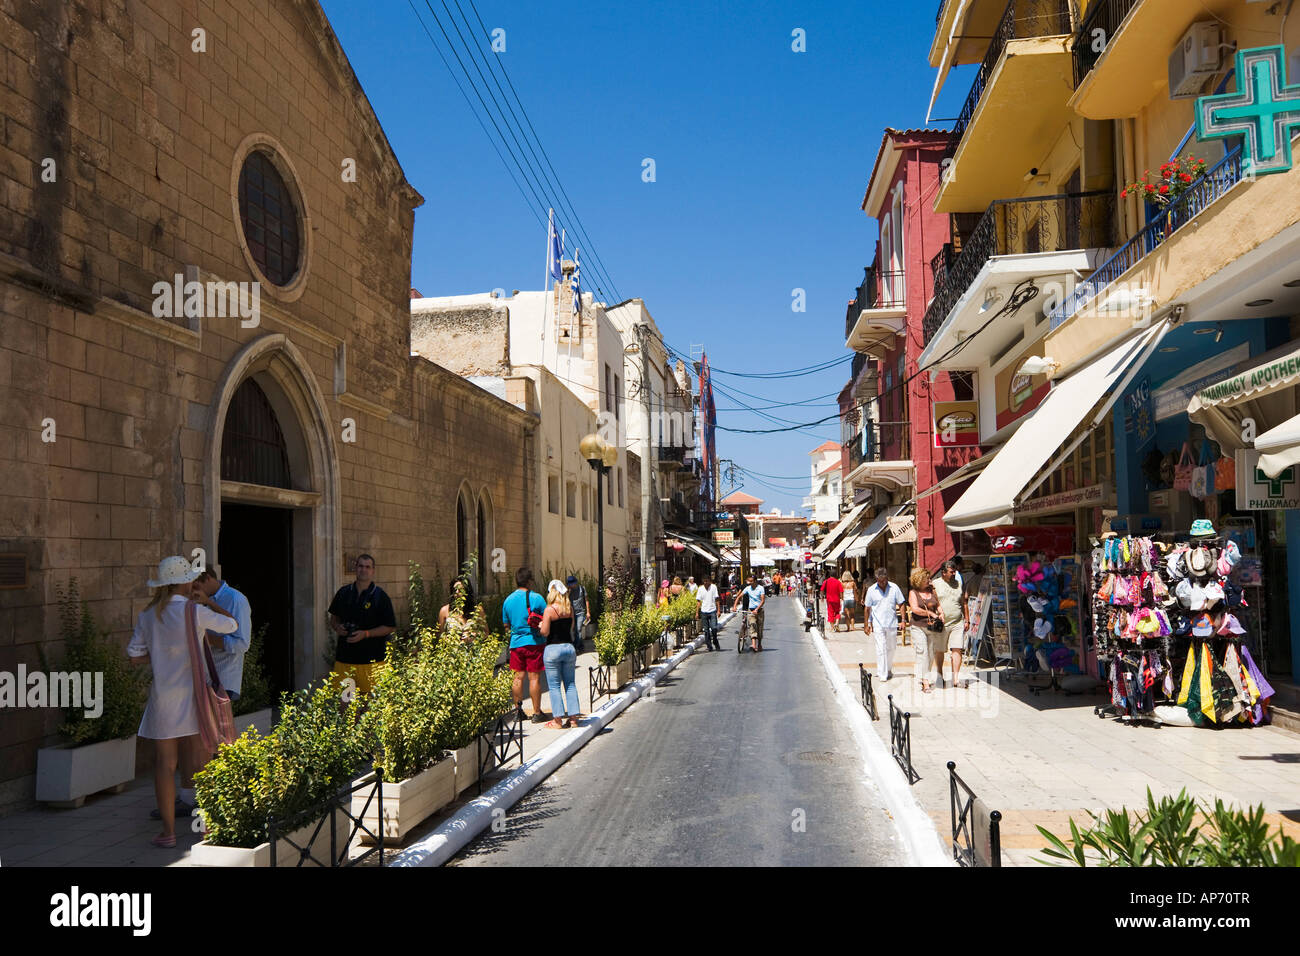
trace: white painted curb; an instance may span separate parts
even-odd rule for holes
[[[670,658],[656,665],[644,676],[632,682],[589,716],[578,731],[567,734],[549,745],[488,791],[468,803],[426,837],[397,853],[388,865],[393,867],[442,866],[552,773],[627,708],[700,647],[702,636]],[[723,627],[735,612],[719,616],[719,628]]]
[[[866,710],[861,704],[860,690],[852,687],[830,652],[818,628],[812,626],[808,632],[812,638],[838,702],[856,739],[869,777],[877,784],[914,866],[954,866],[951,855],[944,847],[934,822],[918,803],[902,770],[872,726]],[[804,619],[807,612],[800,606]]]

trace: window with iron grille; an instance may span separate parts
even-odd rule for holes
[[[238,189],[241,223],[245,239],[252,257],[267,280],[277,286],[288,286],[299,272],[300,245],[298,210],[288,187],[266,152],[256,149],[248,154],[241,170]]]
[[[227,412],[222,435],[221,476],[224,480],[281,488],[292,488],[286,444],[273,408],[261,387],[251,378],[246,380],[236,389]]]

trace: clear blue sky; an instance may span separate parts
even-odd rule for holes
[[[643,297],[669,345],[684,351],[702,343],[714,368],[746,372],[792,370],[844,356],[844,315],[873,249],[876,225],[858,208],[885,127],[922,127],[934,74],[926,62],[937,2],[912,0],[805,3],[529,3],[475,0],[485,26],[505,29],[504,64],[559,176],[619,294]],[[417,212],[412,284],[428,296],[541,287],[545,261],[545,231],[501,163],[406,0],[323,0],[323,5],[412,184],[427,200]],[[809,450],[840,432],[835,420],[808,431],[763,436],[718,432],[718,455],[759,473],[798,480],[744,477],[743,489],[788,513],[808,491]],[[802,423],[835,414],[834,397],[848,377],[847,357],[842,366],[800,378],[763,381],[718,374],[717,383],[762,397],[741,399],[754,407],[815,399],[822,404],[767,409],[770,415]],[[717,394],[720,426],[778,428],[728,397]],[[935,116],[954,116],[968,83],[950,81]],[[457,71],[425,0],[413,2]],[[792,312],[792,289],[806,290],[806,312]],[[656,182],[642,182],[642,160],[655,159]],[[791,51],[795,28],[805,30],[807,52]],[[443,0],[429,0],[451,32]],[[469,0],[459,2],[476,25]]]

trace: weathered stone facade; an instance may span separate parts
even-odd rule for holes
[[[159,558],[200,548],[238,588],[257,587],[221,551],[282,563],[286,612],[277,640],[284,670],[298,686],[322,672],[330,644],[324,610],[358,552],[375,554],[379,579],[403,614],[409,559],[451,575],[459,548],[497,550],[510,567],[534,551],[535,417],[410,351],[409,293],[413,211],[423,200],[409,185],[316,0],[232,0],[215,6],[193,0],[15,0],[0,7],[0,117],[0,551],[26,558],[26,586],[0,591],[0,671],[61,659],[54,590],[74,576],[97,617],[125,642]],[[241,225],[238,189],[241,168],[252,150],[268,156],[294,198],[300,243],[297,273],[277,288],[261,273]],[[289,478],[277,486],[232,479],[222,455],[232,398],[251,379],[273,413]],[[156,284],[175,278],[261,283],[256,325],[233,316],[155,316]],[[56,711],[0,712],[0,805],[28,799],[37,746],[53,741]]]

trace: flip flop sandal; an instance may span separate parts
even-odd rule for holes
[[[177,844],[175,835],[167,836],[161,835],[157,835],[150,841],[152,846],[159,848],[175,848]]]
[[[567,723],[563,723],[555,718],[550,720],[543,725],[548,729],[567,729]]]

